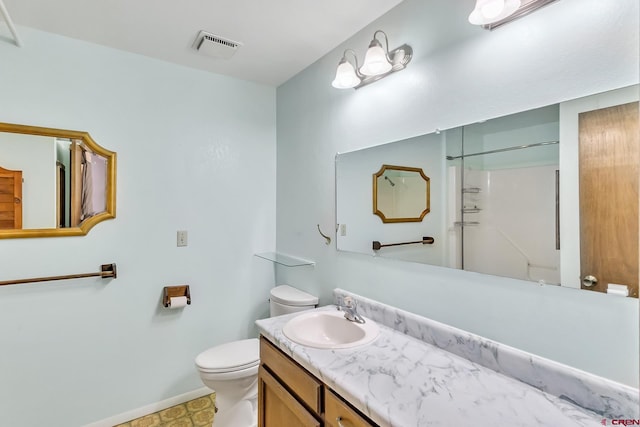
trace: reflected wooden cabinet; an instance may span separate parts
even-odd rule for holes
[[[376,424],[351,407],[334,392],[263,337],[261,337],[260,350],[261,364],[259,372],[258,391],[258,427],[281,427],[285,426],[298,427],[375,427]]]

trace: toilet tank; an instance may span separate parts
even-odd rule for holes
[[[318,303],[318,297],[312,295],[288,285],[280,285],[273,288],[270,292],[270,316],[272,317],[301,311],[316,308]]]

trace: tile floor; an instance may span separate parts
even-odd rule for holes
[[[115,426],[116,427],[195,427],[205,426],[211,427],[215,411],[215,393],[193,400],[189,401],[137,419]]]

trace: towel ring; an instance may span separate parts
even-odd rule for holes
[[[317,226],[318,231],[323,238],[325,238],[326,241],[325,242],[326,245],[330,245],[331,241],[331,238],[327,235],[326,235],[321,231],[320,226],[318,223]]]

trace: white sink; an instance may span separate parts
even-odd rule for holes
[[[348,348],[370,343],[379,335],[379,328],[374,322],[368,319],[362,324],[350,321],[344,318],[344,311],[314,311],[299,315],[286,323],[282,329],[285,336],[296,343],[315,348],[336,349]]]

